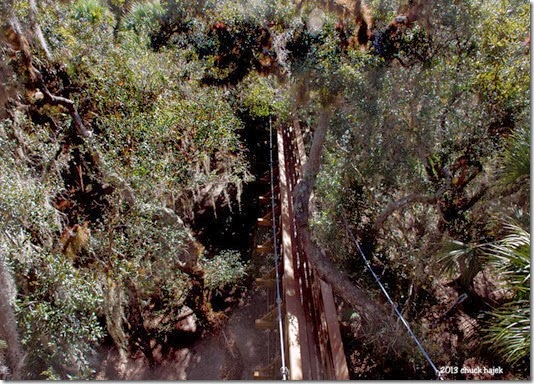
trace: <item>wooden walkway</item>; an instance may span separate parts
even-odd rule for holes
[[[302,173],[302,167],[306,160],[305,148],[299,124],[289,127],[278,128],[277,135],[278,167],[277,206],[277,226],[280,230],[277,235],[281,258],[280,273],[282,277],[283,321],[285,348],[285,357],[289,380],[349,380],[348,370],[339,328],[338,318],[331,287],[315,275],[313,268],[299,244],[299,234],[296,228],[293,212],[293,191]],[[255,372],[255,377],[259,379],[270,379],[279,378],[280,360],[275,360],[269,367]],[[257,328],[274,328],[277,317],[275,309],[256,321]],[[273,286],[274,268],[267,276],[256,280],[266,287]],[[272,225],[272,219],[268,214],[258,220],[258,225]],[[268,244],[263,244],[257,247],[273,252],[273,241]]]

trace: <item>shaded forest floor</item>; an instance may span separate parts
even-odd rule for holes
[[[270,346],[274,352],[275,345],[271,336],[265,331],[259,331],[254,327],[255,320],[264,314],[268,305],[268,296],[262,289],[252,289],[239,297],[234,308],[229,311],[227,323],[219,330],[196,339],[187,341],[181,345],[169,346],[166,352],[162,354],[163,346],[159,344],[151,343],[156,362],[154,367],[150,369],[148,361],[144,355],[140,353],[132,358],[121,357],[116,348],[111,347],[101,352],[102,362],[96,376],[98,380],[231,380],[243,379],[248,380],[253,379],[253,371],[268,364]],[[180,322],[183,331],[191,331],[196,327],[194,314]]]

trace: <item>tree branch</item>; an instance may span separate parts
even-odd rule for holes
[[[32,57],[28,43],[21,30],[20,25],[13,16],[9,21],[10,29],[6,36],[13,49],[21,52],[23,64],[27,73],[29,81],[28,84],[31,87],[40,89],[44,96],[44,101],[55,106],[59,105],[65,107],[68,111],[73,121],[74,126],[81,137],[86,138],[92,137],[92,132],[86,128],[72,100],[59,96],[53,95],[48,89],[45,83],[41,72],[34,67],[32,61]]]
[[[59,105],[64,107],[68,110],[78,134],[84,138],[88,138],[92,137],[93,133],[85,127],[73,101],[69,99],[60,96],[56,96],[51,93],[47,88],[43,81],[41,73],[35,69],[37,77],[39,81],[40,88],[43,93],[45,102],[49,103],[51,105]]]
[[[335,294],[351,306],[359,311],[362,317],[370,323],[380,324],[386,316],[384,312],[376,302],[370,298],[366,292],[351,281],[347,275],[340,271],[312,238],[309,226],[310,199],[317,175],[319,171],[321,154],[330,120],[331,112],[327,106],[320,111],[318,124],[314,134],[310,154],[303,168],[303,176],[295,188],[294,196],[295,218],[298,233],[301,244],[319,277],[331,285]]]
[[[438,192],[433,195],[428,196],[420,194],[411,194],[389,204],[386,208],[378,217],[372,227],[372,231],[376,232],[380,230],[387,218],[396,211],[404,207],[415,203],[430,204],[435,204],[439,198],[445,192],[446,188],[442,187]]]
[[[488,187],[484,185],[462,205],[459,208],[462,210],[466,211],[473,207],[486,193],[488,191]]]

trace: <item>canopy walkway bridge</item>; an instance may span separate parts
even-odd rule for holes
[[[274,255],[274,267],[263,276],[255,280],[257,284],[267,290],[276,292],[274,304],[262,318],[256,320],[255,324],[258,329],[265,330],[270,329],[277,334],[279,341],[278,355],[272,358],[268,365],[254,372],[255,379],[323,380],[349,380],[349,375],[339,327],[337,312],[331,287],[317,276],[313,267],[299,243],[299,237],[293,213],[293,191],[301,176],[306,157],[303,135],[298,124],[277,129],[275,150],[272,130],[270,135],[271,161],[271,172],[262,180],[271,185],[270,191],[259,199],[265,215],[258,219],[258,225],[269,228],[271,235],[267,241],[256,245],[256,252]],[[276,150],[278,167],[274,166]]]

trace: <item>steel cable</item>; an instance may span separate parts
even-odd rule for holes
[[[272,223],[275,268],[276,290],[276,300],[280,343],[281,359],[281,366],[280,370],[283,380],[288,380],[288,369],[285,363],[285,349],[284,332],[282,314],[281,306],[282,304],[280,284],[278,249],[278,245],[276,233],[276,221],[275,202],[274,183],[273,160],[273,137],[271,117],[269,115],[269,128],[270,150],[270,173],[271,195]]]
[[[381,283],[380,279],[374,271],[370,264],[370,263],[361,248],[359,243],[356,239],[353,234],[349,229],[347,221],[344,214],[342,215],[346,230],[347,234],[351,237],[352,241],[356,244],[358,250],[365,264],[373,276],[388,301],[414,341],[421,352],[427,361],[433,369],[438,379],[443,380],[443,378],[440,372],[416,336],[407,322],[404,318],[391,298],[383,284]]]

